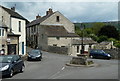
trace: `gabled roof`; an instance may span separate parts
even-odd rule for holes
[[[47,15],[44,16],[38,19],[34,20],[28,24],[27,23],[27,27],[39,24],[42,22],[55,13],[57,12],[54,12],[54,13]]]
[[[98,42],[96,42],[90,38],[83,38],[83,44],[96,44]],[[73,45],[81,45],[82,43],[82,38],[78,39],[73,39],[72,42]]]
[[[80,36],[74,33],[68,33],[66,29],[62,26],[54,25],[44,25],[43,27],[45,30],[45,34],[49,37],[78,37]]]
[[[113,42],[104,41],[99,44],[101,45],[108,45],[112,43]]]
[[[2,6],[3,9],[10,14],[11,17],[13,17],[21,19],[26,20],[25,18],[16,12],[10,9],[6,8]]]

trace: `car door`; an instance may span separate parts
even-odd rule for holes
[[[99,55],[98,54],[99,58],[104,58],[104,54],[102,50],[100,50],[98,51]]]
[[[15,61],[13,61],[14,69],[15,72],[20,70],[21,66],[21,59],[20,61],[18,56],[14,56],[13,60]]]

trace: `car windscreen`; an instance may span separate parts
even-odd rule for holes
[[[99,53],[106,53],[102,50],[98,50]]]
[[[40,51],[38,50],[33,50],[29,53],[32,54],[40,54]]]
[[[0,63],[8,63],[12,62],[12,57],[10,56],[0,56]]]
[[[89,52],[98,53],[106,53],[102,50],[92,50]]]

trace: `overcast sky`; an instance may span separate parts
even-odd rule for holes
[[[60,12],[70,20],[70,21],[75,22],[95,22],[110,21],[114,21],[118,20],[118,2],[1,2],[0,5],[4,6],[8,8],[10,8],[16,4],[16,11],[18,12],[24,17],[30,21],[34,20],[36,15],[41,14],[39,15],[44,16],[46,12],[50,7],[51,9],[52,7],[53,11],[58,11]]]

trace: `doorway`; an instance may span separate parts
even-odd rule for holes
[[[8,45],[8,55],[12,54],[16,54],[16,44],[12,44]]]

